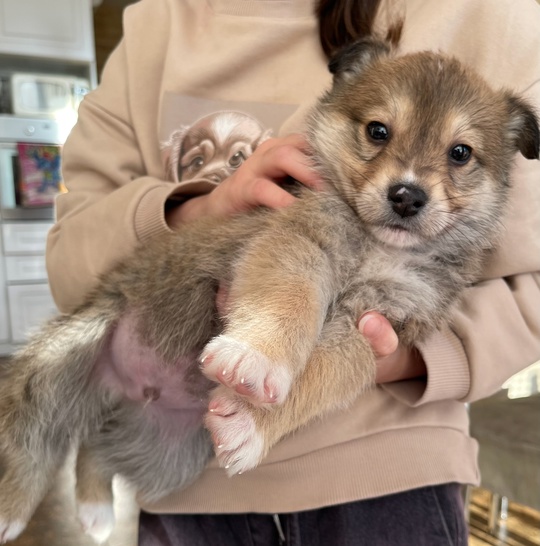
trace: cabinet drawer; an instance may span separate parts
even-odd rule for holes
[[[20,343],[24,342],[28,339],[28,335],[38,328],[44,321],[57,313],[56,307],[54,303],[47,284],[34,284],[30,285],[24,285],[8,286],[8,294],[12,339],[13,343]]]
[[[6,274],[8,282],[25,281],[47,281],[47,275],[44,255],[34,256],[26,256],[6,256]]]
[[[0,260],[0,343],[6,343],[9,339],[9,325],[8,314],[7,297],[7,293],[4,276],[4,272]]]
[[[0,28],[0,52],[33,56],[77,60],[93,60],[94,56],[93,40],[92,9],[90,0],[0,0],[0,10],[2,21]]]
[[[35,253],[44,254],[46,245],[47,233],[53,225],[49,223],[29,222],[19,223],[4,223],[2,226],[2,231],[4,246],[4,251],[6,255],[11,253],[15,254],[20,253]]]

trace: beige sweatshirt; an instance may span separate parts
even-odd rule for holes
[[[100,275],[142,243],[169,231],[164,219],[164,202],[183,187],[167,180],[160,147],[176,129],[188,128],[206,114],[231,110],[249,114],[278,134],[301,127],[301,113],[331,81],[319,44],[311,0],[143,0],[125,10],[123,40],[108,62],[99,88],[84,98],[79,119],[64,149],[64,174],[68,192],[57,200],[57,222],[48,239],[48,267],[53,294],[62,312],[79,305]],[[503,245],[486,270],[484,281],[472,288],[454,317],[452,328],[439,332],[420,348],[428,368],[427,380],[410,380],[378,387],[361,397],[349,410],[326,417],[280,442],[258,469],[229,479],[214,461],[195,484],[145,509],[163,512],[280,512],[300,510],[387,494],[421,486],[447,482],[478,483],[477,443],[469,437],[465,402],[485,397],[498,390],[508,377],[540,358],[540,162],[515,158],[513,198]],[[540,8],[534,0],[404,0],[406,20],[401,48],[403,52],[427,49],[449,52],[477,69],[489,82],[524,93],[540,109]],[[386,20],[383,9],[377,25],[384,27]]]

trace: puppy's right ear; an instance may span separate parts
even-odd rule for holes
[[[363,73],[366,68],[380,58],[389,55],[391,49],[389,43],[371,38],[364,38],[345,47],[336,53],[331,59],[328,66],[330,71],[334,76],[334,82],[347,81]]]
[[[507,100],[510,117],[510,122],[509,131],[517,148],[526,159],[540,159],[540,119],[532,107],[524,100],[508,93]]]

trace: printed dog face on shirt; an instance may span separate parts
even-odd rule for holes
[[[172,133],[169,139],[163,146],[165,161],[170,178],[176,182],[184,182],[196,179],[204,179],[214,184],[218,184],[233,173],[251,155],[259,145],[270,137],[272,131],[264,128],[261,123],[254,118],[244,113],[232,111],[224,111],[210,114],[200,119],[190,126],[184,126]]]

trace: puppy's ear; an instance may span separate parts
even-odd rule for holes
[[[365,38],[346,46],[335,54],[331,59],[328,66],[330,71],[334,76],[334,82],[345,81],[359,75],[370,65],[383,56],[388,56],[390,52],[390,45],[386,42],[370,38]]]
[[[161,142],[161,154],[165,167],[167,179],[177,183],[180,182],[179,171],[179,164],[182,145],[183,140],[189,129],[189,126],[182,126],[181,128],[172,132],[167,141]]]
[[[540,130],[538,117],[529,104],[524,100],[513,95],[509,94],[507,98],[510,116],[510,121],[509,130],[517,148],[526,159],[540,159]]]

